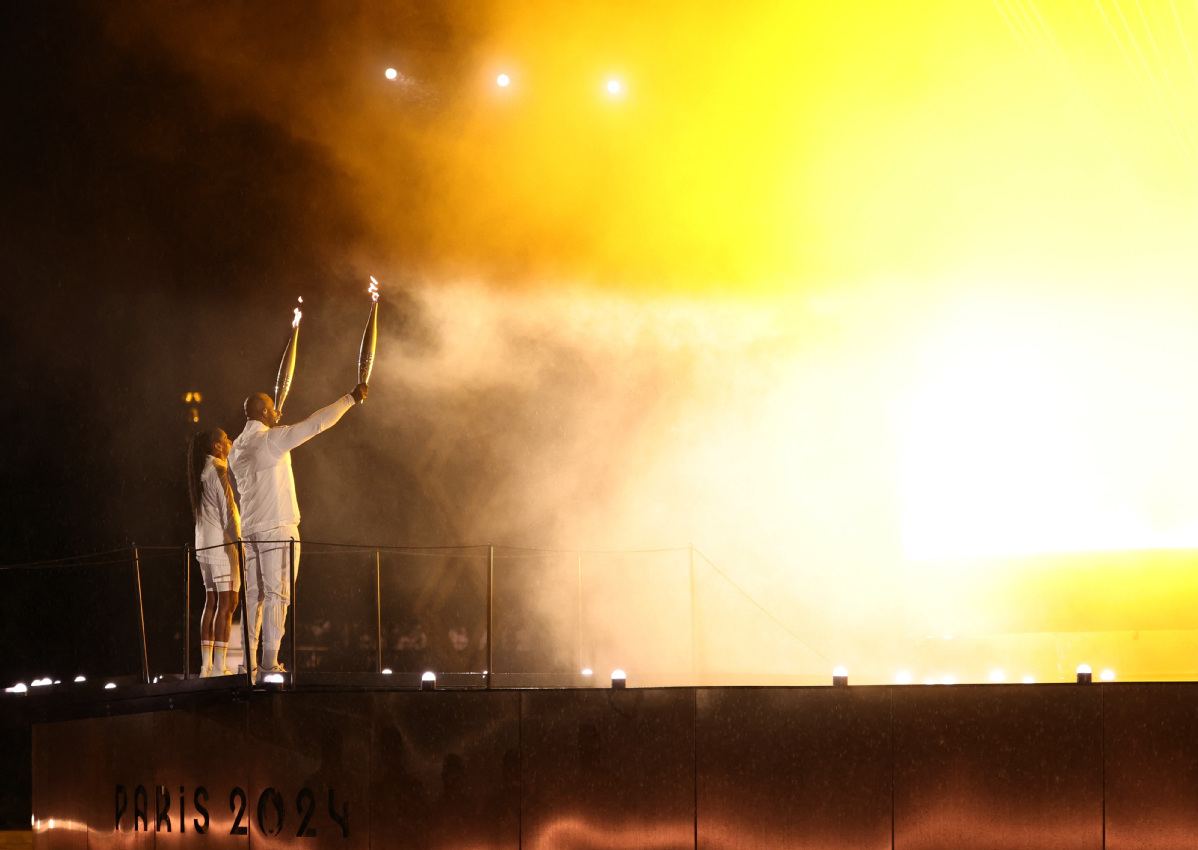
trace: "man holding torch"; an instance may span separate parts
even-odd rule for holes
[[[245,663],[257,681],[272,673],[286,673],[278,658],[291,596],[288,575],[290,541],[295,540],[296,569],[298,573],[300,512],[297,504],[290,451],[335,424],[352,406],[365,400],[369,388],[363,381],[351,392],[297,424],[280,427],[274,401],[266,394],[256,393],[245,400],[246,427],[233,443],[227,464],[239,496],[246,557],[246,579],[249,645],[245,649]],[[262,662],[260,671],[256,663],[259,635],[262,643]]]

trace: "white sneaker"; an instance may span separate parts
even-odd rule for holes
[[[209,678],[212,674],[212,668],[208,666],[201,666],[199,674],[199,678]]]
[[[251,669],[250,675],[252,680],[257,681],[258,669],[256,666]],[[246,669],[244,665],[238,665],[237,675],[242,676],[246,676]]]

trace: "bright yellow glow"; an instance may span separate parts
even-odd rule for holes
[[[501,87],[506,87],[511,83],[510,77],[506,74],[499,74],[496,80],[497,84]]]
[[[904,429],[904,543],[909,557],[919,559],[1069,551],[1198,546],[1198,460],[1192,435],[1198,431],[1198,390],[1179,382],[1182,365],[1198,354],[1192,331],[1190,308],[1172,298],[1106,303],[991,298],[948,316],[943,333],[926,345],[923,380],[910,398]]]
[[[479,357],[486,309],[604,378],[577,412],[581,451],[496,502],[521,506],[537,499],[573,506],[552,516],[563,541],[607,547],[698,540],[759,599],[818,646],[858,667],[984,670],[992,657],[1049,682],[1061,676],[1037,634],[1118,630],[1122,641],[1167,622],[1177,635],[1135,638],[1134,660],[1165,676],[1192,671],[1198,575],[1186,561],[1198,541],[1198,263],[1192,244],[1198,217],[1198,78],[1189,62],[1198,38],[1198,4],[1144,4],[1144,14],[1113,15],[1111,2],[1021,5],[1004,2],[656,3],[631,15],[611,2],[546,3],[488,3],[486,16],[449,4],[445,17],[472,34],[468,60],[478,60],[476,85],[380,93],[373,72],[328,62],[328,56],[361,55],[364,37],[385,57],[387,30],[367,8],[323,34],[322,48],[280,64],[244,15],[202,3],[150,14],[139,4],[113,4],[112,35],[159,44],[228,111],[255,113],[326,155],[361,217],[360,258],[427,268],[429,309],[452,305],[435,325],[447,341],[441,358],[411,356],[402,373],[432,397],[465,384],[482,399],[535,391],[546,364],[528,361],[488,376],[487,364],[512,365],[505,339]],[[1028,636],[1021,654],[965,653],[981,633]],[[951,663],[939,639],[918,659],[895,636],[942,634],[956,632]],[[519,69],[521,85],[499,97],[491,85],[500,69]],[[1142,678],[1132,659],[1095,650],[1129,678]],[[437,109],[382,108],[402,94]],[[615,97],[607,73],[632,86],[636,97]],[[1145,553],[1105,562],[1093,553]],[[746,639],[729,645],[757,661]],[[568,338],[553,330],[578,315]]]
[[[896,673],[895,678],[895,682],[900,685],[910,685],[913,681],[911,673],[905,670],[903,670]]]
[[[989,677],[989,681],[992,683],[1002,683],[1006,681],[1006,674],[1000,669],[995,669],[990,672]]]
[[[1035,678],[1031,675],[1026,675],[1020,680],[1024,684],[1031,684],[1035,683]]]
[[[619,80],[612,79],[607,82],[606,89],[610,94],[618,94],[622,91],[622,86]]]
[[[1105,669],[1101,672],[1100,677],[1101,681],[1114,681],[1116,677],[1114,671],[1110,669]]]

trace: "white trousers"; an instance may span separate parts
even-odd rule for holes
[[[246,585],[249,641],[246,656],[252,666],[257,666],[257,650],[260,637],[263,647],[269,650],[276,650],[280,647],[285,630],[287,609],[290,603],[290,583],[288,577],[291,543],[294,538],[295,564],[294,580],[298,575],[300,550],[298,525],[291,524],[251,533],[245,537]]]

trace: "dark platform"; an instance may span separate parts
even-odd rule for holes
[[[945,848],[1198,848],[1198,683],[1084,685],[989,685],[878,687],[416,691],[354,688],[300,692],[201,687],[90,705],[98,716],[50,720],[86,709],[86,702],[33,705],[35,848],[283,846],[353,848]]]

